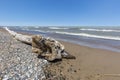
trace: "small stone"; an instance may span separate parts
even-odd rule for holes
[[[25,77],[21,78],[21,80],[27,80],[29,78],[27,76],[23,76]]]
[[[20,57],[18,57],[17,58],[20,62]]]
[[[72,68],[70,68],[66,71],[71,72],[72,70]]]
[[[0,80],[2,80],[2,77],[0,77]]]
[[[3,80],[8,80],[9,79],[8,75],[4,75]]]
[[[75,69],[74,72],[77,72]]]
[[[30,73],[28,71],[26,74],[27,77],[30,77]]]
[[[33,70],[31,69],[28,71],[31,73],[33,73]]]
[[[34,67],[34,70],[37,71],[37,67]]]
[[[9,78],[8,80],[15,80],[13,78]]]

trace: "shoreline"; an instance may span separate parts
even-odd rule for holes
[[[51,73],[57,73],[52,75],[57,76],[58,76],[62,75],[65,79],[62,80],[120,80],[120,76],[114,76],[120,74],[119,67],[120,69],[120,65],[119,63],[120,59],[120,55],[119,53],[106,50],[93,48],[88,47],[84,46],[82,46],[68,42],[59,41],[64,45],[65,45],[65,47],[66,51],[67,51],[71,54],[77,57],[76,58],[75,60],[66,59],[62,59],[64,60],[54,63],[50,63],[50,64],[47,69],[49,71],[51,71]],[[106,74],[110,74],[109,76],[105,76]],[[33,55],[35,53],[29,53]],[[37,56],[35,57],[34,55],[34,58],[37,58]],[[0,31],[1,33],[1,29]],[[4,62],[3,64],[5,64]]]
[[[24,31],[26,30],[22,30],[14,29],[13,27],[13,30],[21,33],[34,34],[35,35],[36,34],[40,34],[45,37],[50,37],[54,38],[58,40],[67,42],[67,41],[71,43],[78,44],[81,46],[85,46],[88,47],[101,49],[108,50],[116,52],[120,52],[120,44],[119,46],[120,42],[119,40],[106,39],[96,38],[85,37],[79,36],[68,35],[64,34],[66,35],[55,33],[49,33],[45,32],[43,33],[38,31],[30,30],[31,31],[28,30]]]

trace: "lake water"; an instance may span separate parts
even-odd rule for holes
[[[10,29],[20,32],[26,32],[34,34],[39,34],[46,37],[51,37],[56,39],[65,41],[70,42],[77,44],[84,45],[82,46],[87,46],[95,48],[98,48],[105,49],[113,51],[120,52],[120,27],[114,27],[110,26],[108,27],[104,26],[100,27],[77,27],[73,26],[72,28],[72,26],[68,27],[70,26],[64,27],[41,27],[43,26],[37,27],[32,27],[28,26],[30,27],[10,27]]]

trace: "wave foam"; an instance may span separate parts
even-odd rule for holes
[[[71,33],[67,32],[53,31],[47,31],[35,30],[23,29],[21,30],[31,31],[35,31],[45,33],[55,33],[62,34],[73,35],[87,37],[96,38],[107,39],[116,40],[120,40],[120,37],[118,36],[115,37],[111,36],[103,36],[90,34],[84,33]]]
[[[26,29],[22,29],[20,30],[31,31],[35,31],[45,33],[45,31],[39,30],[34,30]]]
[[[108,36],[102,36],[89,34],[83,33],[74,33],[62,32],[54,32],[57,33],[61,34],[74,35],[87,37],[98,38],[107,39],[116,40],[120,40],[120,37],[116,37]]]
[[[58,27],[47,27],[50,29],[70,29],[68,28],[60,27],[62,28]]]
[[[79,30],[86,31],[96,31],[109,32],[120,32],[120,30],[116,30],[104,29],[83,29],[85,28]]]

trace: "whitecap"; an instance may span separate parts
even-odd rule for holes
[[[85,29],[83,28],[79,30],[84,31],[98,31],[101,32],[99,31],[104,32],[120,32],[120,30],[116,30],[106,29]]]

